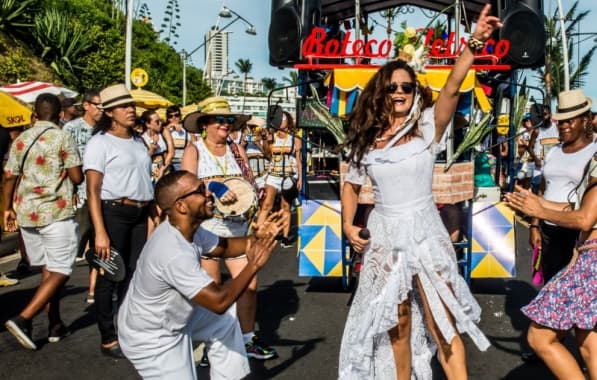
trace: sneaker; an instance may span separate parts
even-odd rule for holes
[[[289,238],[282,238],[280,244],[282,248],[291,248],[293,245]]]
[[[5,324],[6,329],[16,338],[22,346],[28,349],[32,350],[36,350],[37,348],[36,344],[32,341],[32,325],[31,320],[26,320],[20,316],[7,320]]]
[[[58,342],[66,337],[72,333],[63,323],[59,323],[49,328],[49,331],[48,340],[50,343],[54,343]]]
[[[199,366],[203,368],[209,367],[210,365],[208,357],[207,352],[208,351],[206,347],[204,347],[202,356],[200,361],[199,362]]]
[[[19,283],[20,282],[16,279],[11,278],[6,276],[7,275],[2,274],[1,276],[0,274],[0,287],[6,287],[13,286]]]
[[[94,304],[95,300],[94,299],[94,294],[88,294],[85,300],[86,303],[89,304]]]
[[[274,348],[268,346],[261,341],[257,336],[253,336],[252,340],[245,344],[246,351],[248,357],[256,359],[265,360],[273,358],[277,356],[277,353]]]

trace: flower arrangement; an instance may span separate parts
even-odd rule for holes
[[[395,56],[409,61],[417,54],[417,49],[423,47],[423,42],[419,35],[424,31],[424,28],[415,29],[415,28],[407,26],[407,22],[403,21],[400,25],[403,30],[395,33],[394,42]]]

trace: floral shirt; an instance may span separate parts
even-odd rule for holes
[[[74,216],[74,210],[72,202],[73,186],[66,169],[78,166],[82,164],[74,142],[70,134],[61,130],[57,125],[47,121],[37,121],[33,127],[23,132],[11,145],[9,156],[5,169],[6,176],[23,174],[17,189],[14,205],[18,224],[23,227],[42,227]],[[22,167],[23,155],[36,137],[46,128],[51,128],[38,138],[30,150]]]
[[[82,117],[76,119],[69,122],[64,125],[63,130],[69,133],[73,138],[80,157],[84,157],[85,149],[87,142],[91,139],[93,131],[93,127],[88,124]],[[87,198],[85,179],[82,183],[77,186],[77,192],[79,197],[80,205],[84,204]]]

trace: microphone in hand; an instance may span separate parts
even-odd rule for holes
[[[366,240],[370,239],[371,235],[369,230],[366,228],[362,228],[359,232],[358,234],[359,238]]]

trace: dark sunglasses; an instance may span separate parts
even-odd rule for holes
[[[234,124],[236,121],[236,117],[234,116],[222,116],[218,115],[220,116],[215,116],[211,119],[214,121],[219,124],[226,124],[226,123],[230,124]]]
[[[386,89],[387,93],[392,94],[396,93],[399,87],[405,94],[412,94],[416,86],[414,83],[410,82],[405,82],[401,83],[391,82],[387,87]]]
[[[179,117],[180,119],[181,115],[180,113],[171,113],[173,114],[169,114],[168,113],[167,118]]]
[[[197,194],[205,196],[206,194],[206,187],[204,182],[202,182],[196,189],[190,192],[184,194],[175,199],[174,203],[175,203],[192,195]]]

